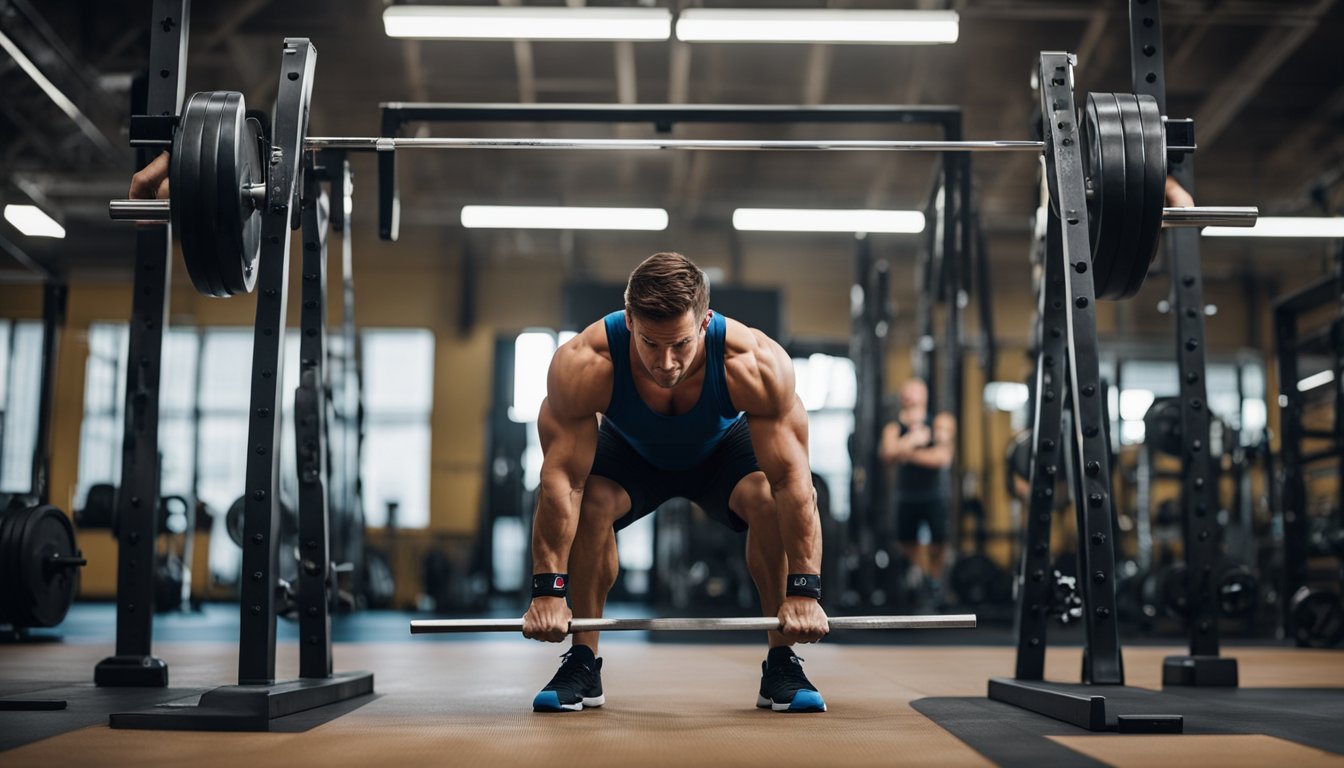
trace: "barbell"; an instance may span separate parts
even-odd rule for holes
[[[184,106],[173,135],[170,168],[171,200],[113,200],[108,211],[113,220],[170,221],[178,235],[189,277],[200,294],[223,297],[252,291],[261,244],[260,212],[280,187],[269,189],[266,159],[274,162],[258,122],[248,118],[243,96],[235,91],[211,91],[192,94]],[[1254,208],[1164,208],[1167,155],[1192,151],[1194,147],[1167,145],[1165,123],[1152,97],[1127,94],[1089,94],[1080,131],[1098,297],[1123,299],[1136,293],[1156,252],[1162,227],[1254,226],[1259,212]],[[402,149],[701,150],[754,151],[841,151],[1044,152],[1047,142],[1003,140],[980,141],[754,140],[321,137],[306,137],[302,143],[306,150],[332,149],[389,152]]]
[[[779,621],[772,617],[731,617],[726,618],[576,618],[571,621],[567,632],[616,631],[732,631],[736,630],[777,631],[781,629]],[[830,630],[928,629],[975,628],[977,619],[974,614],[899,616],[853,616],[828,618]],[[468,619],[414,620],[410,622],[410,634],[496,632],[522,632],[522,618],[500,619]]]

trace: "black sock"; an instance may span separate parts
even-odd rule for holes
[[[783,664],[789,663],[789,659],[795,656],[790,646],[778,646],[770,648],[767,657],[767,666],[774,667]]]

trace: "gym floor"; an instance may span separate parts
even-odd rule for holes
[[[272,734],[111,730],[105,714],[193,696],[235,678],[236,642],[188,638],[189,617],[167,622],[155,652],[171,665],[171,691],[102,691],[91,686],[92,667],[113,649],[85,632],[111,616],[107,606],[76,606],[66,642],[10,645],[0,657],[0,694],[38,693],[69,700],[68,710],[41,712],[0,712],[0,763],[10,768],[69,764],[155,766],[292,765],[297,761],[328,766],[451,762],[467,765],[846,765],[1117,765],[1344,765],[1344,652],[1242,645],[1228,651],[1240,661],[1241,689],[1175,692],[1157,701],[1185,716],[1185,734],[1173,736],[1094,734],[984,698],[988,677],[1011,675],[1014,649],[1002,645],[878,646],[827,643],[800,648],[810,676],[826,696],[829,712],[819,715],[783,715],[754,708],[763,646],[650,642],[637,637],[608,637],[603,646],[606,707],[577,713],[541,715],[530,712],[531,697],[553,672],[563,646],[544,646],[512,638],[439,642],[405,635],[405,614],[364,614],[357,636],[382,640],[337,643],[337,671],[372,670],[376,693],[317,714],[290,716]],[[1126,648],[1127,679],[1136,694],[1160,690],[1161,659],[1184,650],[1175,646]],[[1049,680],[1077,681],[1081,655],[1077,645],[1057,647],[1046,657]],[[278,653],[279,679],[297,675],[297,646],[282,640]],[[201,619],[215,629],[197,635],[221,637],[231,612],[212,610]]]

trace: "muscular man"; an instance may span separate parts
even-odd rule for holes
[[[901,410],[896,420],[885,425],[881,440],[880,453],[882,461],[897,464],[897,540],[904,556],[926,576],[931,597],[937,603],[942,580],[950,490],[948,472],[954,458],[955,419],[950,413],[940,413],[929,421],[927,385],[921,380],[915,379],[904,384],[900,393]],[[920,525],[928,525],[929,543],[926,547],[919,540]]]
[[[766,616],[778,617],[780,630],[771,632],[756,706],[777,711],[825,711],[823,699],[805,675],[790,645],[817,641],[828,632],[827,617],[819,604],[822,535],[809,466],[807,413],[796,394],[792,362],[780,345],[764,334],[709,310],[709,288],[701,269],[679,253],[657,253],[632,271],[625,292],[625,307],[594,323],[556,351],[537,425],[544,455],[533,533],[533,599],[523,620],[525,636],[553,643],[564,639],[571,617],[600,617],[618,570],[616,533],[672,497],[690,498],[721,524],[747,534],[746,560]],[[533,700],[534,711],[575,711],[604,704],[597,632],[576,633],[559,671]]]

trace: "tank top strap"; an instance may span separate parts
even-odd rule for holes
[[[625,320],[624,310],[618,310],[608,314],[603,318],[613,367],[613,385],[611,399],[608,410],[619,401],[628,400],[633,388],[633,381],[630,370],[629,351],[630,332]]]
[[[705,385],[710,388],[717,412],[723,417],[735,419],[741,412],[733,405],[728,389],[725,362],[726,348],[726,320],[724,316],[716,312],[712,317],[706,333],[706,342],[707,356]]]

